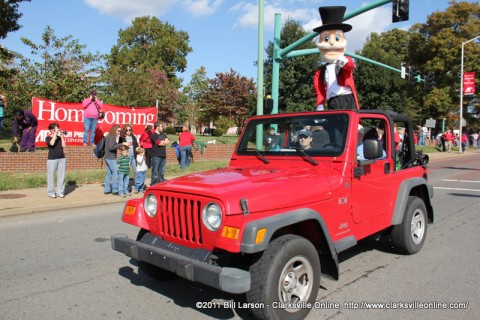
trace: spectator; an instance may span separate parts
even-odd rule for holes
[[[166,181],[164,176],[166,167],[166,145],[170,143],[168,136],[164,132],[164,128],[163,124],[157,121],[154,125],[154,131],[151,136],[152,145],[151,162],[152,166],[151,181],[151,186],[152,186],[160,182]]]
[[[151,154],[152,146],[151,137],[153,126],[152,124],[147,124],[145,128],[145,130],[140,137],[140,142],[139,140],[140,147],[142,147],[145,151],[145,159],[147,167],[147,168],[151,168]]]
[[[46,137],[45,141],[47,145],[48,149],[47,172],[47,190],[49,198],[64,198],[65,184],[66,158],[64,152],[66,145],[64,134],[60,129],[58,123],[50,123],[48,127],[50,135]],[[57,190],[55,193],[55,174],[57,177]]]
[[[85,98],[82,103],[84,110],[84,127],[83,142],[83,146],[87,146],[89,140],[91,146],[95,147],[94,141],[96,129],[98,122],[99,117],[102,110],[103,102],[97,99],[95,90],[93,90],[88,98]]]
[[[120,143],[119,141],[121,129],[118,125],[113,125],[110,130],[105,140],[105,153],[104,157],[106,165],[106,175],[104,185],[104,194],[109,194],[118,195],[119,190],[118,187],[118,178],[117,161],[116,163],[117,155],[117,150],[123,146],[129,147],[127,142]]]
[[[4,111],[6,107],[6,101],[5,97],[0,95],[0,135],[3,128],[4,120]]]
[[[479,136],[477,132],[476,131],[473,135],[473,148],[479,149],[479,147],[478,140]]]
[[[127,194],[130,195],[132,194],[129,191],[129,185],[130,159],[128,152],[128,146],[124,146],[120,148],[121,153],[117,160],[118,170],[118,182],[119,180],[118,190],[119,196],[125,198]]]
[[[120,143],[125,142],[129,143],[128,144],[128,156],[130,161],[130,165],[132,168],[134,176],[135,178],[136,168],[136,159],[135,161],[136,153],[136,149],[138,148],[138,144],[137,139],[134,135],[133,132],[133,128],[131,124],[125,124],[122,130],[120,138]]]
[[[444,135],[445,147],[444,151],[447,150],[447,152],[451,152],[453,140],[454,138],[452,133],[450,129],[448,129],[445,133]]]
[[[465,152],[465,150],[467,146],[467,135],[464,131],[464,133],[462,133],[461,144],[462,152]]]
[[[135,195],[139,192],[144,192],[146,187],[145,185],[146,177],[147,166],[146,163],[145,151],[142,147],[138,147],[136,150],[136,172],[134,190]]]
[[[27,110],[16,110],[15,115],[13,126],[13,140],[15,143],[18,142],[18,135],[21,134],[20,149],[21,152],[27,152],[25,151],[34,152],[35,150],[35,144],[36,132],[38,124],[38,121],[36,117],[31,111]]]
[[[185,124],[182,128],[182,133],[180,133],[179,138],[180,154],[181,152],[180,167],[182,171],[185,167],[191,166],[190,165],[190,161],[193,145],[195,139],[194,135],[190,133],[188,128]]]

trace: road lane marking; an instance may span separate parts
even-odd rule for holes
[[[448,182],[457,182],[474,183],[480,183],[480,181],[472,180],[462,180],[446,179],[432,179],[432,180]]]
[[[445,190],[460,191],[465,191],[480,192],[480,189],[474,189],[458,188],[454,188],[438,187],[432,187],[435,189]]]

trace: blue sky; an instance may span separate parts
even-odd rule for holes
[[[133,18],[147,15],[154,16],[189,34],[193,52],[187,56],[188,64],[187,71],[177,76],[184,78],[184,83],[189,82],[194,71],[200,67],[205,65],[208,77],[214,77],[216,72],[228,72],[231,68],[242,75],[257,80],[257,71],[254,63],[258,56],[258,1],[245,0],[241,1],[227,0],[35,0],[20,3],[19,10],[23,15],[19,22],[23,26],[19,31],[9,33],[6,39],[0,41],[3,46],[29,57],[28,47],[20,41],[21,37],[27,38],[38,44],[41,43],[41,35],[47,25],[53,28],[57,37],[71,35],[81,43],[87,45],[87,50],[93,53],[109,53],[118,38],[118,31],[129,27]],[[391,24],[391,3],[387,4],[349,20],[354,29],[345,35],[348,41],[347,51],[351,52],[362,47],[368,35],[372,32],[378,33],[394,28],[408,29],[414,22],[426,23],[427,16],[436,11],[444,11],[448,6],[449,0],[410,0],[410,20],[406,22]],[[353,11],[368,3],[372,3],[377,1],[341,0],[264,0],[265,23],[264,44],[263,49],[273,38],[273,24],[275,13],[282,13],[282,23],[291,18],[301,23],[308,32],[321,24],[318,6],[345,5],[348,11]]]

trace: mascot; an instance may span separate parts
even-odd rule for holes
[[[316,110],[325,110],[325,105],[330,109],[354,109],[359,110],[358,100],[353,78],[353,71],[355,67],[353,60],[349,57],[345,57],[344,53],[347,43],[344,34],[352,29],[352,25],[342,23],[346,7],[342,6],[319,7],[319,11],[322,22],[322,26],[316,28],[312,31],[320,33],[316,44],[321,54],[321,60],[326,63],[314,73],[314,87],[316,98]]]

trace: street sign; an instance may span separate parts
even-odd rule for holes
[[[401,78],[404,79],[405,79],[406,75],[406,70],[405,66],[402,65],[401,68]]]
[[[426,125],[424,125],[428,128],[435,128],[436,122],[437,121],[431,118],[426,120]]]

